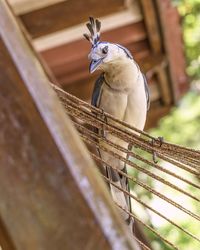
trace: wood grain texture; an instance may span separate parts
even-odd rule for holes
[[[179,100],[183,93],[185,93],[189,86],[188,82],[188,78],[186,74],[186,65],[184,53],[183,48],[183,44],[181,27],[180,22],[180,17],[176,7],[172,6],[171,0],[163,0],[161,1],[157,0],[156,2],[158,7],[160,20],[164,39],[164,43],[166,51],[169,61],[169,69],[172,82],[173,96],[175,103]]]
[[[152,53],[155,57],[158,54],[165,53],[163,40],[161,33],[161,28],[159,22],[158,14],[156,6],[154,0],[140,0],[141,7],[144,14],[144,19],[146,26],[149,41]],[[170,77],[168,76],[168,72],[167,70],[162,68],[163,67],[159,67],[159,68],[156,72],[157,78],[158,78],[161,95],[163,104],[169,105],[172,101],[172,91]]]
[[[140,0],[140,3],[142,10],[147,31],[150,44],[151,48],[153,53],[161,53],[162,51],[162,41],[159,24],[157,17],[157,15],[155,5],[155,1],[153,0]]]
[[[42,55],[48,63],[52,69],[54,67],[59,67],[59,65],[65,64],[74,60],[80,61],[80,58],[87,58],[87,54],[88,54],[91,48],[91,44],[86,40],[83,38],[79,40],[59,46],[48,50],[42,51]],[[138,22],[121,27],[108,31],[102,33],[101,36],[101,40],[103,41],[107,41],[121,44],[125,45],[145,40],[147,38],[147,34],[146,34],[144,22]],[[86,27],[85,29],[85,33],[87,31]],[[137,51],[137,49],[134,50]]]
[[[89,245],[93,248],[98,247],[99,250],[103,248],[109,249],[108,244],[104,239],[97,223],[94,219],[73,179],[69,170],[48,130],[24,85],[13,65],[8,55],[3,53],[4,63],[0,65],[0,80],[2,84],[0,86],[0,100],[1,106],[0,111],[1,117],[0,122],[1,126],[0,149],[1,153],[0,162],[1,167],[0,174],[1,181],[0,194],[1,199],[0,210],[1,216],[15,244],[16,249],[63,249],[63,245],[68,249],[80,249],[80,244],[85,249]],[[1,42],[1,56],[5,48]],[[5,65],[10,69],[5,71]],[[92,234],[93,238],[88,236]],[[72,228],[76,228],[75,232]]]
[[[160,101],[156,101],[158,102],[151,103],[150,109],[148,113],[146,125],[145,123],[145,130],[149,128],[151,128],[157,126],[160,119],[165,116],[169,113],[172,107],[172,105],[161,105],[161,103]]]
[[[107,15],[124,9],[125,8],[124,4],[124,0],[109,0],[111,1],[103,0],[100,1],[96,0],[87,0],[87,2],[80,0],[68,0],[63,2],[59,3],[37,10],[30,12],[20,16],[20,17],[28,31],[29,31],[32,37],[34,38],[51,33],[55,32],[62,29],[84,22],[88,20],[88,16],[93,16],[97,17]]]
[[[1,127],[0,136],[0,195],[1,199],[0,208],[0,216],[16,248],[20,250],[67,249],[77,250],[82,249],[113,249],[114,245],[121,249],[138,249],[135,240],[131,241],[127,234],[127,230],[112,203],[103,182],[99,176],[94,164],[71,122],[64,112],[55,93],[50,87],[48,79],[36,57],[34,52],[27,42],[6,1],[0,1],[0,33],[1,37],[0,44],[1,59],[0,64],[0,123]]]
[[[12,240],[2,220],[1,219],[0,217],[0,249],[7,250],[16,250],[16,248],[15,248]]]

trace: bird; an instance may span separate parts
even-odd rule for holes
[[[90,61],[89,70],[90,74],[100,69],[101,73],[95,83],[91,99],[91,104],[96,107],[101,109],[118,119],[125,122],[138,129],[143,130],[145,125],[147,114],[150,104],[149,91],[147,81],[145,75],[141,72],[140,68],[134,59],[130,51],[122,45],[100,40],[101,22],[97,19],[89,16],[89,21],[86,25],[89,31],[89,34],[85,33],[84,36],[91,44],[91,49],[88,57]],[[122,175],[110,167],[113,166],[119,170],[127,174],[127,167],[125,163],[100,149],[99,153],[100,156],[109,166],[105,165],[107,177],[117,186],[109,185],[112,197],[115,203],[124,209],[131,212],[131,206],[130,197],[116,187],[124,188],[123,189],[129,192],[130,188],[128,182],[127,177]],[[109,133],[109,130],[104,136],[112,142],[127,149],[128,143],[120,139]],[[122,210],[120,210],[121,215],[132,231],[134,231],[133,227],[134,221],[131,216]],[[127,154],[115,149],[115,152],[121,156],[126,158]],[[111,147],[104,143],[106,148]]]

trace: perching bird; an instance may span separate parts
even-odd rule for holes
[[[90,17],[87,26],[90,32],[90,35],[84,34],[85,38],[93,45],[89,54],[89,58],[91,61],[89,68],[90,73],[92,73],[96,70],[101,70],[102,73],[95,84],[92,96],[92,105],[102,109],[106,112],[123,121],[141,130],[143,130],[145,124],[147,112],[149,108],[149,93],[146,79],[136,62],[134,60],[130,52],[124,47],[118,44],[100,41],[100,32],[101,24],[99,20]],[[111,195],[116,203],[125,209],[130,211],[130,199],[121,191],[110,184]],[[118,186],[124,189],[129,190],[127,178],[121,175],[116,171],[106,165],[107,176]],[[100,149],[100,155],[102,159],[110,165],[115,167],[125,172],[127,171],[124,162],[117,159]],[[108,131],[105,135],[106,139],[123,147],[127,148],[127,143],[112,135]],[[122,211],[122,215],[124,219],[130,226],[132,229],[132,222],[133,222],[128,214]],[[115,150],[116,153],[126,158],[127,155],[118,150]],[[105,143],[105,147],[110,148]]]

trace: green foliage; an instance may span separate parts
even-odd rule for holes
[[[200,0],[173,0],[173,1],[178,7],[178,8],[183,20],[183,26],[184,34],[185,48],[188,65],[188,74],[192,77],[196,78],[200,78]]]
[[[154,129],[149,132],[156,137],[162,135],[166,141],[168,141],[185,146],[192,147],[200,150],[200,95],[193,92],[189,92],[183,99],[180,104],[179,107],[175,107],[170,114],[162,119],[161,120],[158,128]]]

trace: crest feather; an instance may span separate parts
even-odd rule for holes
[[[98,19],[94,19],[93,17],[89,17],[89,21],[86,25],[90,33],[90,35],[86,34],[83,34],[83,35],[87,40],[91,42],[92,46],[93,46],[98,43],[100,39],[100,35],[101,23]]]

